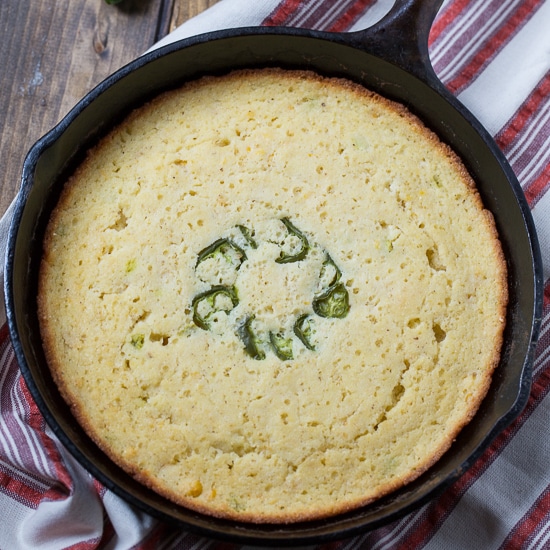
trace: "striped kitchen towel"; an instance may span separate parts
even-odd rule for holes
[[[526,408],[517,420],[496,439],[471,469],[436,499],[395,522],[352,539],[311,547],[322,549],[498,549],[550,549],[550,286],[550,25],[550,1],[538,0],[445,0],[430,33],[430,50],[433,66],[445,85],[473,112],[494,137],[518,177],[532,211],[541,245],[544,268],[545,293],[541,335],[535,359],[532,391]],[[11,550],[75,548],[144,549],[242,548],[235,544],[224,544],[164,525],[129,506],[97,482],[66,452],[45,423],[22,380],[5,325],[0,331],[0,549]],[[155,46],[188,36],[222,28],[261,25],[299,26],[337,32],[365,29],[390,9],[392,0],[224,0],[183,25]],[[11,216],[9,210],[0,221],[0,247],[5,247],[5,232]]]

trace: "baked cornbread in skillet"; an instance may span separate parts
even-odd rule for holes
[[[492,216],[484,208],[474,184],[458,157],[404,107],[350,82],[302,71],[269,69],[234,72],[222,77],[206,77],[157,98],[133,113],[93,148],[68,182],[46,230],[38,296],[41,330],[48,361],[56,382],[79,422],[107,455],[142,482],[177,503],[211,515],[254,522],[291,522],[325,517],[367,504],[418,477],[448,449],[458,432],[472,418],[487,391],[499,358],[507,304],[506,267]]]

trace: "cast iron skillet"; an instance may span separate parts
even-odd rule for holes
[[[505,159],[483,127],[439,82],[429,62],[427,46],[428,32],[442,0],[398,0],[387,16],[368,30],[354,33],[336,34],[285,28],[248,28],[216,32],[175,43],[141,57],[104,81],[75,106],[63,121],[32,148],[24,164],[22,183],[9,239],[5,285],[8,320],[17,359],[32,394],[50,426],[62,442],[89,471],[113,491],[141,509],[165,521],[201,534],[246,543],[282,545],[315,543],[349,536],[383,525],[425,502],[460,476],[500,432],[514,420],[526,404],[530,388],[532,362],[542,309],[542,267],[533,222],[522,191]],[[347,77],[408,106],[462,157],[477,183],[486,206],[494,213],[509,268],[510,301],[503,353],[489,393],[473,421],[460,434],[450,451],[418,480],[375,503],[355,511],[321,521],[287,525],[253,525],[209,518],[173,504],[134,481],[104,456],[77,425],[53,384],[45,361],[36,316],[37,273],[45,224],[66,177],[88,146],[130,110],[155,94],[204,74],[223,73],[235,68],[269,66],[311,69],[323,74]]]

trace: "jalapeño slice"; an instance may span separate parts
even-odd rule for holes
[[[233,265],[238,263],[237,270],[247,258],[243,249],[230,240],[222,237],[201,251],[198,255],[195,267],[199,265],[202,262],[209,258],[222,258],[229,263]]]
[[[322,265],[319,277],[321,281],[327,280],[324,286],[327,287],[333,286],[335,284],[340,280],[341,276],[341,272],[332,259],[328,253],[325,260]]]
[[[210,323],[212,315],[220,311],[230,312],[238,303],[238,299],[236,291],[233,287],[215,286],[207,291],[196,296],[192,301],[193,313],[193,321],[199,327],[205,330],[210,330]],[[206,311],[201,313],[198,309],[206,309]]]
[[[288,336],[281,332],[270,332],[270,342],[273,349],[277,357],[282,360],[289,360],[293,359],[293,350],[292,337],[288,337]]]
[[[308,349],[315,352],[315,346],[313,343],[313,338],[315,330],[314,327],[314,321],[313,317],[308,314],[304,314],[299,317],[294,325],[293,329],[295,334],[298,338],[304,345]]]
[[[314,297],[312,304],[314,312],[321,317],[330,318],[344,318],[348,313],[350,308],[349,301],[349,295],[343,283],[339,282],[334,284],[318,295]]]
[[[304,234],[299,231],[290,221],[287,217],[280,219],[285,226],[289,234],[298,238],[301,244],[300,249],[296,253],[290,254],[282,251],[279,257],[275,261],[282,264],[296,262],[305,258],[309,250],[309,244],[307,239]]]
[[[259,360],[265,359],[265,353],[260,346],[260,341],[253,329],[251,325],[254,317],[250,316],[238,327],[237,334],[243,343],[244,344],[246,353],[254,359]]]
[[[237,225],[237,227],[240,231],[244,239],[248,246],[249,246],[253,249],[257,249],[257,243],[253,237],[254,233],[254,232],[250,230],[250,229],[243,225]]]

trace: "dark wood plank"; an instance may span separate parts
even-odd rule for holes
[[[160,34],[165,35],[172,31],[187,20],[217,3],[220,0],[173,0],[166,17],[163,18],[160,30]]]
[[[125,0],[117,6],[108,5],[102,0],[81,0],[73,2],[54,0],[0,0],[0,11],[0,115],[0,214],[7,208],[19,187],[21,169],[25,155],[35,141],[54,126],[80,98],[107,76],[143,52],[172,28],[215,2],[211,0]]]

